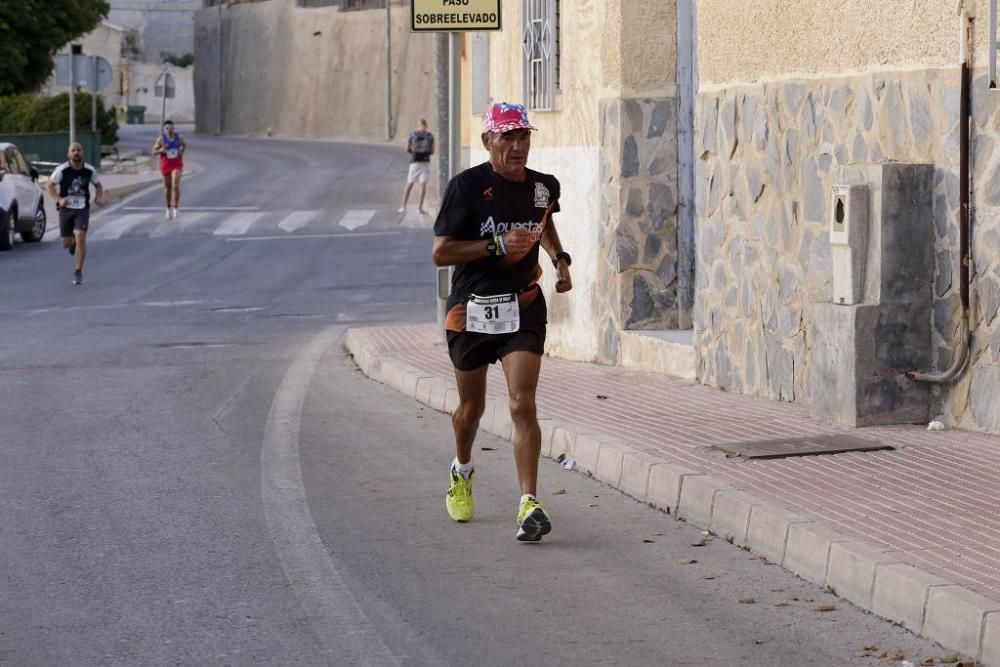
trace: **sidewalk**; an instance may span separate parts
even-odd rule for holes
[[[807,406],[751,399],[647,372],[546,358],[537,394],[545,457],[575,459],[577,469],[764,557],[862,607],[988,665],[1000,666],[1000,437],[959,431],[931,432],[917,425],[851,430],[812,421]],[[440,410],[452,411],[457,403],[452,366],[434,325],[350,329],[346,344],[364,373]],[[767,460],[728,458],[711,445],[846,433],[893,446],[896,450]],[[489,375],[488,405],[480,428],[505,438],[512,437],[503,376],[496,366]]]

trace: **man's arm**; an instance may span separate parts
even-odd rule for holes
[[[490,244],[497,245],[497,254],[522,256],[528,253],[534,245],[535,241],[532,237],[531,233],[524,230],[512,230],[501,235],[495,239],[466,241],[447,236],[435,236],[433,252],[433,261],[436,266],[447,266],[463,264],[495,256],[490,250]]]
[[[181,137],[180,135],[180,143],[179,156],[182,157],[186,151],[186,142],[182,135]]]
[[[100,182],[92,183],[95,190],[95,195],[94,204],[98,206],[103,205],[103,195],[104,191],[103,186]]]
[[[63,198],[61,198],[56,187],[61,181],[61,170],[57,169],[50,177],[46,186],[48,192],[57,205],[59,207],[63,206],[64,202]]]
[[[152,150],[152,154],[155,155],[163,153],[163,148],[162,137],[158,137],[155,142]]]
[[[550,217],[543,230],[540,242],[543,248],[548,254],[551,259],[563,251],[563,249],[553,219]],[[563,293],[572,290],[572,282],[569,265],[564,258],[560,258],[555,264],[557,275],[556,289],[557,293]]]

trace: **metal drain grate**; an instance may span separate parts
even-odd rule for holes
[[[819,455],[887,450],[893,450],[894,447],[879,442],[846,435],[831,435],[764,441],[753,441],[715,445],[710,448],[721,451],[731,456],[735,455],[749,459],[769,459],[802,456]]]

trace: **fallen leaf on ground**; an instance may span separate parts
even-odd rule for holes
[[[816,607],[816,611],[821,612],[831,612],[837,609],[836,605],[827,604],[823,604],[825,605],[820,605]]]
[[[786,607],[791,606],[791,602],[787,600],[785,600],[775,604],[776,607]]]
[[[706,538],[694,543],[691,543],[690,546],[695,547],[702,547],[706,546],[707,542]]]
[[[553,495],[564,495],[567,493],[566,489],[561,489],[559,490],[554,492]]]
[[[755,598],[751,597],[746,597],[748,598],[743,598],[739,599],[739,603],[744,604],[752,604],[756,603],[756,602]]]
[[[901,662],[906,658],[905,653],[901,649],[895,648],[885,653],[884,658],[889,661]]]
[[[697,564],[698,562],[698,560],[694,559],[692,559],[687,561],[683,564]]]
[[[724,455],[726,459],[732,459],[739,458],[740,454],[736,452],[728,452]]]
[[[953,655],[948,655],[938,658],[938,661],[943,664],[951,664],[958,663],[959,659],[957,655],[951,654]]]
[[[605,395],[596,395],[596,398],[600,400],[607,400],[609,397]]]
[[[713,580],[717,577],[709,575],[711,576],[704,576],[703,579],[708,580]]]
[[[655,541],[650,539],[643,539],[643,543],[647,543],[651,544],[655,543]]]
[[[480,448],[483,451],[496,451],[496,448],[490,447],[484,447],[486,446]]]
[[[589,507],[593,508],[599,506],[596,504],[591,503],[593,504],[589,504]]]
[[[654,535],[658,536],[662,536],[665,534],[661,532],[659,533],[655,533]]]

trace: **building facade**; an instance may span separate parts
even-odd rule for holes
[[[634,331],[666,332],[690,327],[696,361],[693,374],[703,384],[754,396],[824,406],[841,401],[889,420],[901,401],[925,400],[915,413],[960,427],[1000,433],[1000,124],[1000,92],[989,89],[988,0],[956,2],[847,2],[747,0],[736,13],[730,0],[610,0],[517,0],[503,4],[504,32],[491,34],[487,67],[470,62],[470,91],[486,87],[490,100],[529,101],[537,127],[530,163],[563,181],[563,213],[556,217],[560,233],[574,257],[574,294],[551,299],[551,352],[562,357],[622,364],[624,340]],[[862,288],[857,301],[834,304],[834,270],[843,264],[829,231],[836,218],[835,186],[863,186],[870,236],[860,258]],[[961,293],[962,35],[969,35],[969,208],[968,359],[951,382],[915,382],[904,372],[944,370],[964,357],[965,333]],[[849,359],[851,396],[843,396],[838,359]],[[831,333],[839,321],[851,322],[847,339]],[[896,250],[922,239],[909,258]],[[899,202],[905,202],[909,217],[900,221]],[[473,161],[485,157],[470,140]],[[918,350],[922,354],[905,359],[899,350]],[[904,174],[925,174],[918,183]],[[479,123],[472,108],[467,124]],[[476,56],[471,37],[466,54]]]

